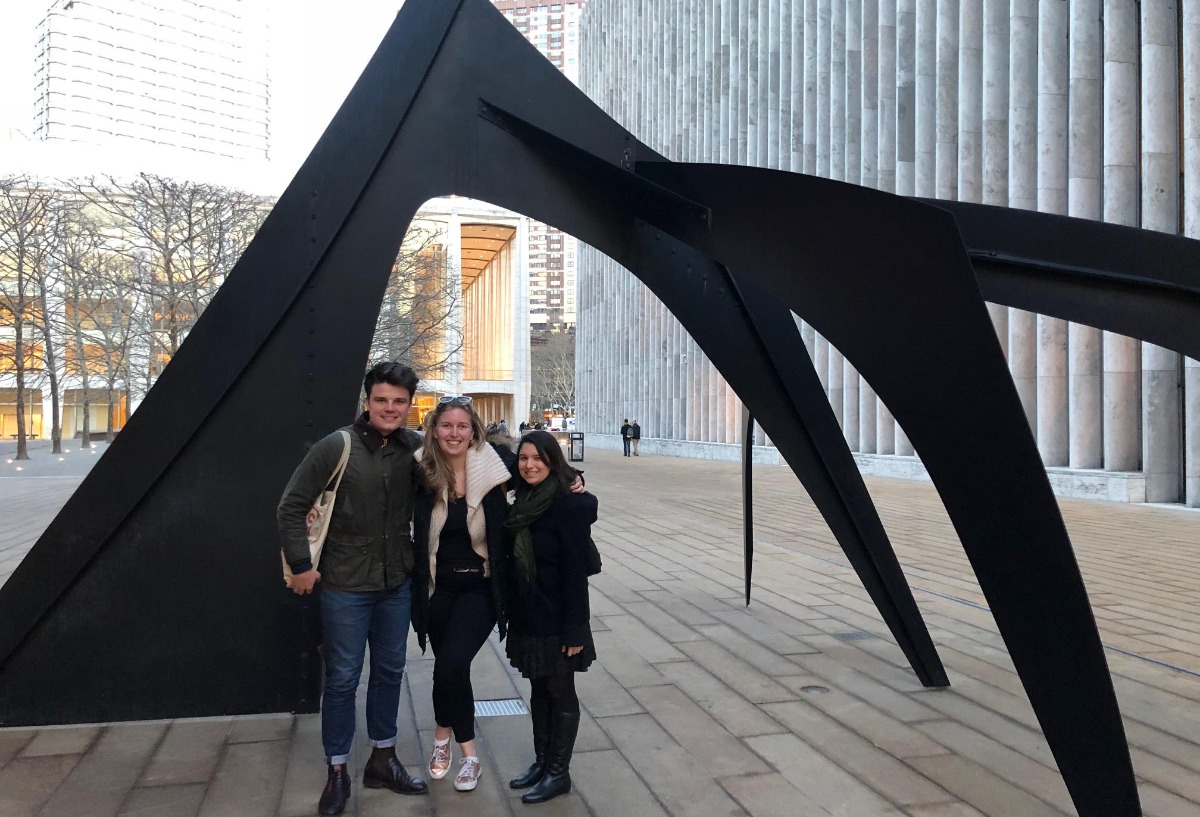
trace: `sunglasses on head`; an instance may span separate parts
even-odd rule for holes
[[[446,405],[452,405],[469,406],[472,402],[472,397],[468,396],[455,396],[447,395],[439,398],[439,404]]]

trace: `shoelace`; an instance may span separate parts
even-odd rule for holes
[[[478,776],[479,763],[478,759],[470,758],[463,758],[460,762],[460,769],[455,779],[464,782],[468,782],[477,778]]]
[[[430,764],[431,768],[435,768],[439,770],[443,768],[448,769],[451,762],[449,742],[443,746],[435,744]]]

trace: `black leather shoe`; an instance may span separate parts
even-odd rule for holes
[[[534,804],[544,802],[571,791],[572,783],[568,769],[564,769],[559,775],[547,771],[537,784],[528,790],[521,798],[522,802],[528,804]]]
[[[392,747],[387,748],[374,748],[364,771],[363,785],[368,788],[386,788],[396,793],[412,795],[428,794],[428,786],[425,781],[410,775],[396,757]]]
[[[343,812],[349,799],[351,790],[350,778],[344,765],[340,766],[330,766],[326,785],[319,800],[319,814],[323,817],[332,817]]]
[[[545,773],[544,759],[538,759],[523,772],[510,780],[510,788],[515,789],[524,789],[535,785],[542,779]]]

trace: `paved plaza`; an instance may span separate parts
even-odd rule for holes
[[[523,806],[505,782],[531,759],[528,715],[500,715],[478,719],[484,772],[477,792],[458,794],[447,780],[431,783],[432,795],[421,799],[356,788],[348,815],[595,815],[599,817],[781,815],[856,817],[1035,817],[1076,814],[935,490],[927,483],[869,479],[869,485],[950,676],[950,690],[922,689],[810,501],[786,467],[757,467],[755,474],[757,553],[753,603],[743,606],[739,468],[736,464],[587,451],[588,486],[601,500],[601,520],[594,534],[604,557],[604,572],[592,579],[592,614],[600,661],[579,679],[584,712],[572,773],[576,791],[542,806]],[[313,814],[324,775],[317,716],[265,716],[0,731],[0,814],[4,817],[263,817]],[[1200,816],[1200,513],[1180,509],[1062,500],[1063,510],[1092,599],[1121,704],[1145,812],[1154,817]],[[0,455],[0,582],[5,579],[87,469],[74,452],[60,463],[42,450],[20,474]],[[413,641],[401,714],[401,759],[419,771],[432,736],[431,656],[422,656]],[[528,696],[528,686],[501,661],[502,647],[492,639],[476,660],[476,699],[499,700]],[[354,766],[361,771],[367,748],[361,727]]]

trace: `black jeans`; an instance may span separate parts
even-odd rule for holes
[[[463,743],[474,739],[474,701],[470,675],[471,663],[496,623],[490,580],[479,573],[456,573],[439,569],[434,593],[429,605],[429,638],[435,657],[432,697],[436,722],[439,726],[451,728],[457,741]]]
[[[631,438],[627,437],[623,437],[623,452],[624,456],[630,456],[631,450]]]

